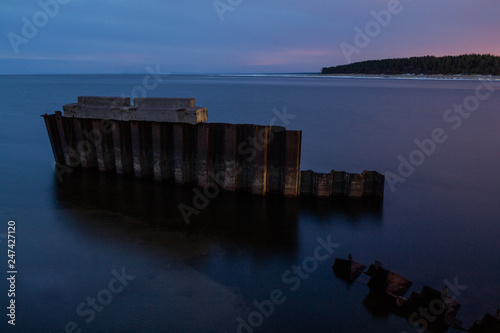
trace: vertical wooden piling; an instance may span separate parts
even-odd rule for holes
[[[68,166],[72,165],[71,164],[68,146],[67,144],[63,126],[63,117],[58,115],[56,115],[55,119],[56,121],[57,131],[59,138],[59,139],[61,146],[61,150],[64,157],[64,164]]]
[[[350,184],[348,196],[351,197],[362,197],[364,192],[364,175],[362,174],[351,174]]]
[[[284,169],[283,192],[284,196],[289,197],[298,197],[300,193],[301,189],[301,174],[300,170],[301,148],[301,143],[302,131],[286,131],[285,165]]]
[[[286,135],[284,127],[274,126],[270,126],[268,131],[269,135],[267,144],[268,146],[268,193],[283,194],[283,188],[286,154]]]
[[[122,141],[122,134],[123,122],[113,121],[114,127],[112,134],[113,147],[115,166],[115,170],[117,174],[121,175],[125,174],[124,168],[122,147],[123,142]]]
[[[238,184],[239,190],[244,191],[251,191],[252,189],[254,177],[254,161],[256,152],[256,148],[251,145],[251,141],[253,140],[255,133],[255,129],[256,125],[247,124],[243,124],[238,126],[237,153],[237,161],[239,162],[240,170],[240,174],[238,178]]]
[[[237,160],[237,125],[229,124],[224,124],[224,182],[223,189],[227,191],[231,191],[233,192],[237,190],[238,180],[238,176],[239,164]]]
[[[153,177],[153,160],[152,137],[152,122],[143,122],[139,122],[140,143],[141,159],[142,177]]]
[[[315,186],[315,196],[320,197],[330,197],[331,195],[331,190],[332,178],[330,173],[316,173]]]
[[[44,119],[52,149],[54,157],[56,163],[61,164],[65,164],[63,150],[57,125],[55,115],[47,116],[49,115],[43,115]]]
[[[186,183],[185,157],[186,153],[185,138],[185,129],[184,124],[176,123],[173,127],[174,156],[174,176],[176,184],[182,184]]]
[[[364,181],[364,189],[363,196],[383,197],[384,185],[385,180],[385,176],[375,171],[366,171],[366,169],[363,173]]]
[[[91,138],[95,148],[96,152],[98,167],[100,171],[106,171],[106,167],[104,159],[104,150],[103,145],[104,137],[102,133],[99,128],[100,124],[100,120],[96,119],[92,119],[91,121],[92,125]]]
[[[195,172],[196,176],[196,180],[199,187],[205,187],[209,185],[210,181],[210,126],[206,124],[196,124],[197,134],[197,147],[196,168]]]
[[[266,195],[268,191],[268,153],[269,131],[269,126],[260,126],[256,125],[253,137],[253,142],[250,148],[254,149],[255,155],[253,162],[253,176],[252,193],[262,195]]]
[[[165,179],[165,174],[162,165],[163,158],[164,152],[164,146],[162,146],[162,136],[160,124],[155,122],[151,124],[152,138],[153,162],[153,166],[154,180],[161,181]]]
[[[89,168],[90,166],[88,160],[88,151],[92,148],[89,148],[89,144],[85,138],[83,136],[81,126],[80,119],[76,118],[73,118],[72,121],[77,141],[77,151],[80,158],[80,162],[82,167],[85,168]]]
[[[104,159],[105,167],[106,171],[114,171],[116,166],[115,165],[115,160],[113,140],[113,133],[115,130],[115,126],[113,121],[107,120],[102,120],[99,125],[99,130],[103,137],[102,148],[103,146]]]
[[[134,174],[137,177],[142,177],[142,173],[141,154],[140,135],[139,130],[139,123],[135,121],[131,121],[130,124],[131,142],[132,154],[132,158]]]
[[[347,194],[347,190],[349,183],[348,179],[348,175],[344,172],[342,171],[336,171],[332,170],[331,172],[332,178],[332,195],[337,196],[343,195]]]
[[[161,144],[164,150],[162,161],[162,167],[164,175],[166,181],[171,182],[175,182],[175,174],[174,151],[175,146],[174,137],[174,123],[161,123]]]
[[[306,170],[308,171],[301,171],[300,174],[300,195],[303,196],[309,196],[313,194],[313,183],[315,179],[314,176],[314,172],[310,170]]]

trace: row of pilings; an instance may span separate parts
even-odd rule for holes
[[[185,123],[145,121],[129,121],[68,117],[57,112],[52,115],[43,115],[49,136],[56,163],[71,168],[96,169],[102,171],[110,171],[122,175],[134,175],[139,178],[153,178],[159,181],[174,182],[178,184],[194,184],[202,188],[216,182],[226,191],[246,191],[261,195],[276,193],[289,197],[308,196],[327,197],[339,195],[354,197],[374,196],[382,199],[384,186],[384,176],[374,171],[366,171],[361,174],[351,174],[339,171],[328,173],[317,173],[310,171],[300,171],[300,165],[302,132],[286,130],[282,127],[244,124],[208,123],[189,124]]]

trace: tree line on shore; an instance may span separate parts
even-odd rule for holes
[[[481,75],[500,75],[500,57],[489,54],[466,54],[464,55],[435,57],[437,56],[429,56],[375,60],[363,61],[344,65],[322,68],[322,74],[421,74],[448,74],[455,75],[459,74],[470,75],[476,74]]]

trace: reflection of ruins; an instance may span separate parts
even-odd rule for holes
[[[112,238],[119,232],[132,233],[139,231],[154,234],[156,230],[212,235],[218,235],[224,242],[245,245],[256,250],[276,249],[282,252],[295,252],[297,244],[299,216],[306,215],[329,221],[356,224],[366,220],[366,215],[381,220],[382,203],[369,200],[361,200],[331,201],[331,199],[305,198],[301,200],[274,195],[265,197],[244,193],[230,193],[221,191],[217,196],[209,200],[205,208],[190,216],[190,222],[188,226],[179,209],[180,204],[193,205],[194,191],[195,187],[178,186],[172,185],[167,186],[153,181],[144,181],[138,182],[132,177],[120,177],[110,174],[76,170],[64,176],[62,183],[55,177],[55,195],[58,203],[81,222],[75,225],[84,233],[91,224],[99,225],[98,220],[105,220]],[[93,218],[81,218],[89,213]]]

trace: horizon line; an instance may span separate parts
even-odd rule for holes
[[[160,73],[157,75],[304,75],[321,74],[321,70],[317,72],[270,72],[242,73],[232,72],[224,73],[226,72],[216,73],[202,73],[204,72],[196,73],[181,73],[183,72],[175,73]],[[20,75],[18,76],[25,75],[145,75],[151,73],[145,72],[136,72],[134,73],[0,73],[0,75]]]

